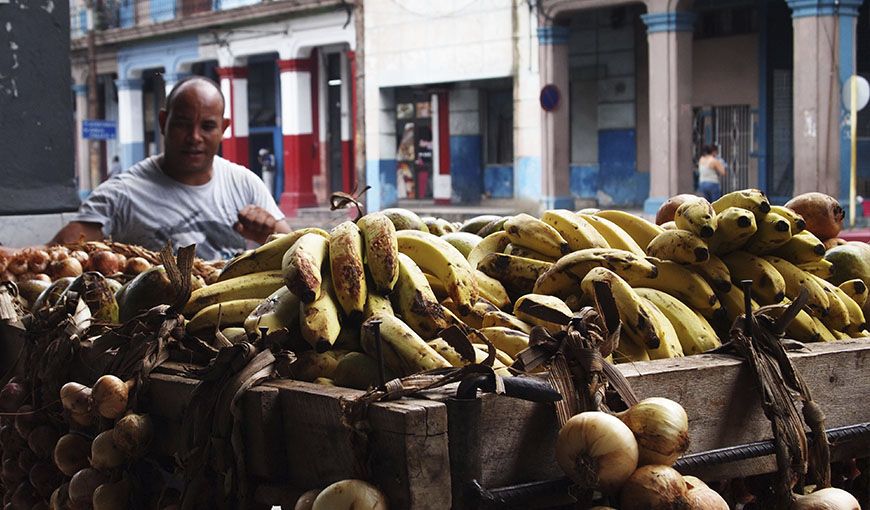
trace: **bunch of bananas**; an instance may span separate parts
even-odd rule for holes
[[[800,341],[826,341],[868,335],[862,308],[867,301],[867,287],[861,279],[830,284],[831,264],[824,259],[825,245],[806,229],[802,217],[787,208],[771,206],[759,190],[745,190],[728,194],[711,204],[700,198],[686,198],[660,226],[620,210],[547,210],[541,215],[479,216],[458,224],[396,208],[365,215],[355,222],[347,221],[328,231],[311,227],[283,235],[228,262],[216,283],[195,291],[186,308],[188,332],[229,340],[285,332],[288,344],[298,355],[290,370],[297,379],[364,389],[378,381],[377,334],[388,377],[483,361],[494,347],[494,368],[505,376],[517,355],[529,345],[529,334],[535,325],[557,332],[583,306],[608,307],[599,297],[604,287],[612,298],[621,323],[621,340],[614,362],[658,359],[701,353],[716,347],[745,306],[739,281],[752,280],[753,305],[778,313],[805,288],[810,293],[807,306],[789,328],[788,335]],[[446,334],[453,329],[465,335]]]

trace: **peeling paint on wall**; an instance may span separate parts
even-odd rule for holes
[[[804,136],[808,138],[813,138],[814,140],[817,136],[817,129],[815,112],[814,108],[809,110],[803,110],[804,122]]]

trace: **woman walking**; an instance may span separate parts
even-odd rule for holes
[[[698,183],[698,193],[710,202],[714,201],[721,197],[722,191],[720,180],[720,176],[725,176],[726,170],[722,162],[718,157],[718,147],[713,144],[709,145],[704,145],[702,149],[702,154],[698,162],[698,170],[699,174]]]

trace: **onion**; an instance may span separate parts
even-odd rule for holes
[[[116,419],[122,416],[126,412],[130,387],[123,381],[117,377],[112,375],[104,375],[97,380],[93,387],[92,396],[95,408],[102,417],[110,419]]]
[[[91,256],[89,262],[89,269],[95,271],[99,272],[105,276],[109,276],[118,273],[123,266],[121,264],[118,258],[114,253],[107,251],[98,251]]]
[[[7,264],[6,270],[11,273],[17,276],[28,272],[28,266],[27,259],[21,254],[17,254],[11,258]]]
[[[52,494],[49,503],[51,510],[62,510],[68,508],[70,501],[68,491],[69,483],[62,483]]]
[[[93,510],[124,510],[128,508],[131,489],[129,483],[126,479],[113,483],[105,483],[97,487],[93,495]]]
[[[33,280],[45,282],[50,284],[52,281],[51,277],[47,274],[43,273],[38,273],[33,276]]]
[[[7,268],[8,260],[1,252],[0,254],[0,273],[5,272]]]
[[[37,495],[33,487],[28,482],[24,481],[18,487],[12,496],[11,502],[14,509],[30,509],[40,501],[40,499]]]
[[[63,481],[63,475],[54,465],[46,463],[37,463],[31,469],[29,473],[29,481],[39,495],[45,498],[49,498],[56,487],[58,487]]]
[[[8,382],[0,391],[0,412],[10,413],[14,412],[25,403],[27,395],[26,389],[22,384],[14,382]]]
[[[112,430],[110,429],[99,434],[93,441],[91,445],[91,466],[96,469],[101,470],[106,470],[115,468],[121,466],[126,460],[125,454],[117,448],[112,437]]]
[[[55,278],[70,277],[77,277],[83,273],[83,268],[80,261],[74,258],[71,257],[51,262],[49,266],[49,274],[53,275]]]
[[[94,492],[98,486],[106,482],[107,477],[95,469],[87,468],[76,473],[69,482],[69,499],[74,503],[89,503],[92,501]]]
[[[21,438],[26,440],[34,429],[39,425],[39,421],[36,415],[33,411],[31,405],[23,405],[18,408],[15,418],[15,428]]]
[[[688,426],[688,419],[685,411],[680,404],[666,398],[654,397],[643,400],[626,411],[617,415],[633,432],[637,440],[639,452],[639,465],[655,464],[671,466],[682,453],[686,451],[689,445]]]
[[[77,472],[90,466],[88,458],[91,451],[91,441],[83,436],[76,434],[66,434],[59,439],[55,447],[53,457],[55,464],[64,475],[68,476],[72,476]]]
[[[729,506],[719,493],[707,486],[704,482],[697,478],[692,476],[683,476],[683,478],[688,490],[686,496],[690,510],[729,510]]]
[[[70,252],[69,249],[64,246],[60,245],[55,245],[49,247],[47,251],[50,257],[51,261],[54,261],[66,258],[68,257]]]
[[[76,259],[84,268],[88,262],[90,257],[87,252],[80,250],[74,250],[69,253],[70,258]]]
[[[74,382],[65,383],[60,392],[61,400],[64,408],[76,414],[85,414],[90,412],[91,406],[92,389],[82,384]]]
[[[638,468],[628,479],[623,487],[620,500],[621,504],[621,510],[667,510],[687,508],[688,503],[686,498],[687,486],[681,475],[670,466],[648,465]]]
[[[130,457],[137,457],[143,454],[147,449],[150,444],[153,433],[153,427],[152,422],[149,416],[130,413],[117,421],[113,430],[113,439],[116,447]]]
[[[841,489],[831,487],[816,491],[808,495],[795,495],[795,500],[791,507],[791,510],[860,510],[860,505],[854,496],[848,492]]]
[[[44,250],[38,249],[26,250],[24,253],[27,258],[29,270],[34,273],[40,273],[45,271],[51,259],[49,253]]]
[[[18,465],[17,460],[13,458],[8,458],[3,461],[2,474],[2,480],[7,487],[19,484],[27,478],[27,472],[23,471]]]
[[[0,428],[0,445],[4,452],[11,452],[26,446],[26,440],[20,436],[14,426],[12,424],[1,427]]]
[[[294,506],[294,510],[311,510],[315,500],[321,491],[318,489],[313,489],[308,491],[307,491],[300,496]]]
[[[60,436],[56,430],[49,426],[44,425],[36,428],[32,431],[28,437],[28,445],[33,452],[40,458],[46,459],[50,459],[53,453]]]
[[[637,443],[630,429],[617,418],[606,413],[594,411],[581,413],[572,417],[560,430],[556,444],[556,459],[563,471],[573,480],[584,488],[597,488],[605,492],[616,492],[636,469],[638,458],[638,448]]]
[[[0,281],[16,282],[17,281],[17,277],[12,273],[7,270],[3,270],[5,271],[0,272]]]
[[[19,468],[26,472],[29,472],[35,464],[39,462],[39,458],[33,451],[28,448],[22,448],[17,457],[17,461]]]
[[[336,482],[324,489],[315,499],[312,505],[312,510],[350,510],[354,509],[379,510],[388,510],[387,501],[382,492],[372,485],[362,480],[350,479]]]
[[[144,258],[140,257],[133,257],[128,259],[125,265],[124,273],[132,275],[140,274],[141,273],[152,267],[152,265],[149,261]]]

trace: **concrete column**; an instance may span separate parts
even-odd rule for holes
[[[446,98],[449,105],[439,104],[439,149],[443,148],[443,143],[449,143],[449,174],[441,173],[441,168],[434,170],[439,181],[435,185],[439,191],[446,189],[451,193],[446,198],[451,199],[455,197],[459,203],[468,204],[480,203],[482,191],[482,142],[480,116],[480,90],[474,87],[462,86],[451,90]],[[444,151],[439,150],[439,165],[443,165]],[[443,129],[446,113],[449,129],[446,134]],[[437,198],[444,198],[443,194],[439,193]],[[445,134],[450,136],[445,141]]]
[[[76,160],[76,174],[80,193],[92,190],[95,186],[91,185],[90,180],[88,142],[83,137],[83,122],[87,115],[87,84],[75,84],[72,86],[75,96],[75,111],[76,115],[75,124],[75,134],[76,142],[75,146]]]
[[[539,27],[537,31],[540,60],[540,86],[554,85],[559,93],[558,103],[552,111],[541,110],[541,163],[540,184],[535,183],[534,175],[525,176],[517,180],[518,196],[530,196],[537,190],[541,208],[564,208],[573,209],[574,200],[570,193],[570,149],[569,96],[568,27],[554,26]]]
[[[247,67],[218,67],[217,71],[220,78],[220,84],[225,100],[225,117],[231,119],[231,125],[223,132],[222,153],[224,158],[246,167],[249,167],[249,133],[247,83]]]
[[[118,138],[121,166],[127,168],[143,159],[145,154],[144,143],[143,99],[142,94],[143,81],[139,79],[119,79],[115,81],[118,91]]]
[[[856,40],[855,33],[858,10],[864,0],[787,0],[792,10],[794,41],[793,113],[794,119],[794,195],[815,190],[848,201],[850,147],[849,142],[849,111],[842,105],[841,88],[855,69]]]
[[[166,97],[168,97],[173,87],[181,80],[186,77],[190,75],[190,73],[168,73],[168,72],[164,74],[165,93]]]
[[[280,75],[282,132],[283,138],[285,187],[280,199],[280,208],[289,216],[295,216],[297,209],[301,207],[310,207],[316,205],[316,197],[313,191],[312,179],[314,170],[317,166],[317,157],[316,134],[314,128],[312,105],[312,66],[311,59],[278,60]]]
[[[514,24],[513,28],[515,40],[523,43],[513,44],[514,56],[514,81],[513,88],[514,110],[514,129],[513,133],[514,153],[514,165],[511,184],[513,196],[517,199],[518,207],[525,209],[539,206],[541,194],[541,123],[542,119],[539,101],[540,79],[538,66],[539,52],[538,40],[536,36],[537,19],[523,2],[515,2],[513,20]]]
[[[678,11],[654,12],[641,16],[648,30],[649,57],[650,193],[644,205],[645,214],[654,214],[665,200],[675,194],[692,192],[692,44],[694,13]]]

